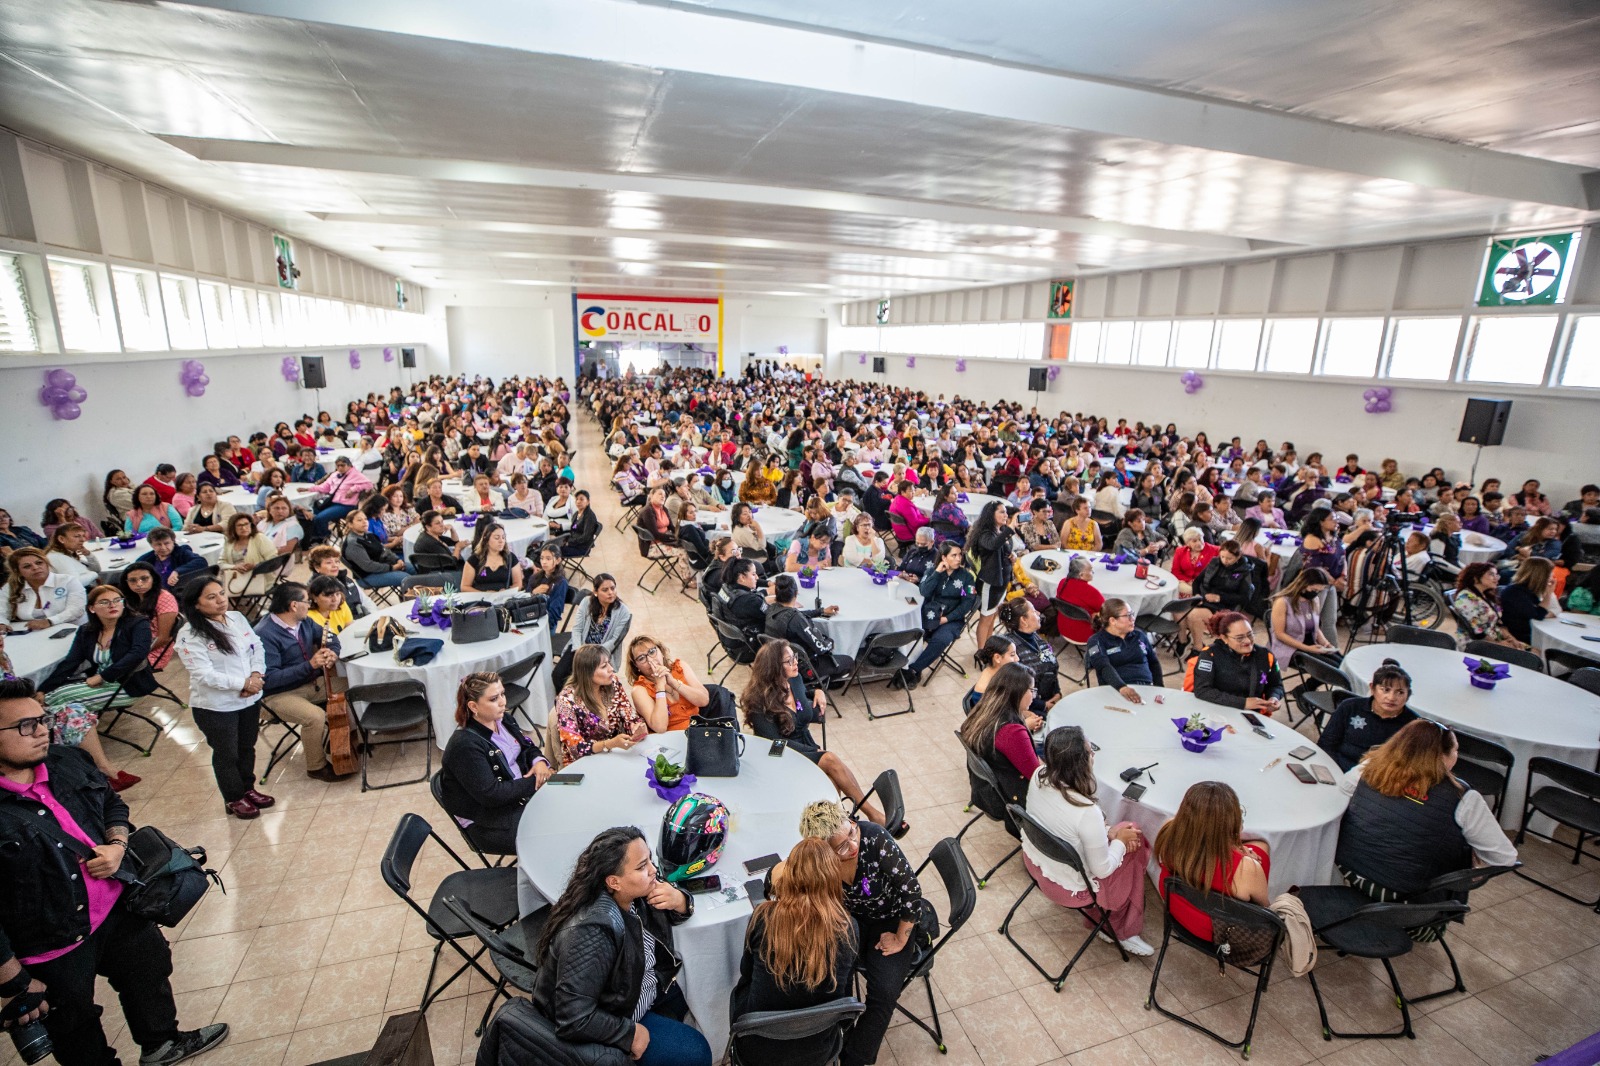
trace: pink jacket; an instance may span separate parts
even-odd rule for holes
[[[335,473],[316,486],[318,491],[331,494],[333,503],[352,507],[356,506],[362,493],[373,488],[372,482],[353,468],[348,474],[342,476]]]
[[[907,541],[913,540],[917,529],[929,522],[909,496],[896,495],[889,505],[892,533],[898,540]]]

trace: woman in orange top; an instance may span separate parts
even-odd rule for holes
[[[641,635],[630,641],[627,651],[626,667],[632,701],[636,711],[654,733],[684,730],[695,715],[710,702],[710,694],[684,660],[673,657],[665,645],[649,636]]]

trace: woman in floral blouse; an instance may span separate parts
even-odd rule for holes
[[[607,649],[597,644],[584,644],[574,653],[571,680],[556,700],[556,728],[560,738],[563,766],[591,754],[630,749],[648,734],[647,726],[636,712],[625,686],[619,683]]]
[[[1462,624],[1462,637],[1467,640],[1486,640],[1521,649],[1529,647],[1511,635],[1503,623],[1498,593],[1498,573],[1491,563],[1472,563],[1462,569],[1457,579],[1453,610]]]

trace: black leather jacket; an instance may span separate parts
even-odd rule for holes
[[[666,991],[682,964],[672,947],[671,926],[685,922],[693,910],[692,896],[687,914],[657,910],[641,904],[644,921],[623,912],[609,895],[603,894],[556,934],[547,958],[541,960],[531,996],[535,1006],[552,1021],[562,1041],[606,1044],[627,1052],[631,1047],[634,1025],[632,1017],[643,984],[644,966],[643,936],[649,935],[656,941],[655,950],[658,996]]]
[[[78,860],[41,831],[29,826],[46,808],[9,790],[0,789],[0,880],[0,964],[17,957],[29,957],[68,946],[89,936],[88,897]],[[51,745],[44,765],[50,793],[92,841],[106,842],[108,828],[120,826],[132,832],[127,806],[81,749]]]

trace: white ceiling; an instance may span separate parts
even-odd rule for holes
[[[1575,1],[1516,6],[1470,0],[1398,5],[1389,0],[1150,0],[1106,8],[1034,2],[697,0],[684,6],[600,0],[232,0],[196,6],[104,0],[6,0],[0,27],[0,123],[224,206],[407,278],[449,288],[580,285],[841,299],[1019,281],[1085,270],[1157,266],[1291,249],[1574,224],[1600,216],[1600,6]]]

